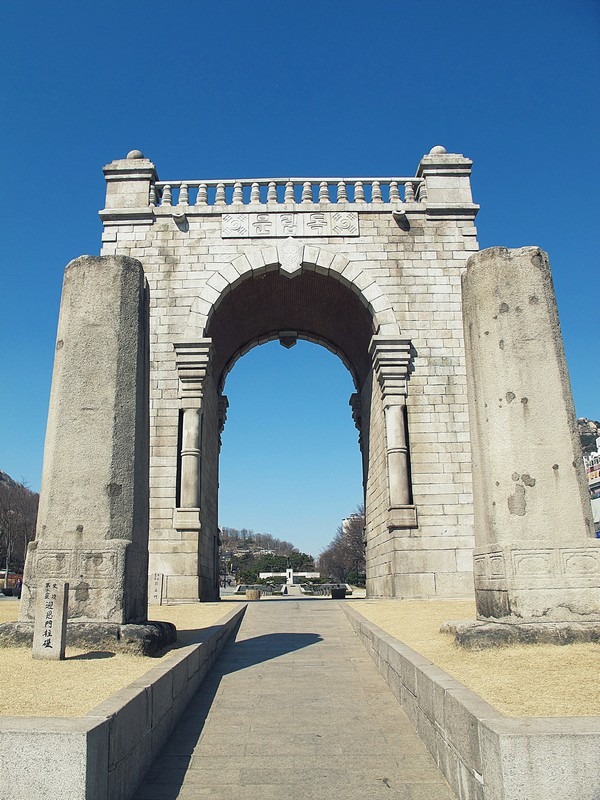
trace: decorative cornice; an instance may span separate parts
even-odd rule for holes
[[[373,364],[373,369],[379,383],[384,401],[391,401],[394,397],[399,400],[407,396],[407,383],[413,356],[410,339],[393,338],[381,336],[373,336],[369,349]]]
[[[174,343],[176,355],[176,366],[179,379],[179,395],[182,400],[195,398],[200,400],[203,395],[203,384],[207,374],[212,352],[212,341],[209,337],[192,343]]]

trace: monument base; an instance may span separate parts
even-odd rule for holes
[[[519,644],[549,644],[564,645],[583,642],[600,642],[600,622],[564,622],[512,621],[505,619],[499,621],[464,620],[444,622],[439,632],[455,634],[455,644],[466,649],[477,650]]]
[[[149,621],[141,624],[122,624],[103,622],[73,622],[69,621],[67,625],[67,646],[73,647],[112,650],[122,653],[151,656],[155,655],[177,640],[176,626],[168,622]],[[25,622],[10,622],[0,624],[0,647],[32,647],[34,624]]]

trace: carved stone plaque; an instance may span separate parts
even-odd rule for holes
[[[358,212],[342,212],[318,211],[316,212],[279,212],[224,214],[222,218],[222,238],[249,238],[358,236],[359,232]]]

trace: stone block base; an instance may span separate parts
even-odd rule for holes
[[[135,624],[93,623],[89,622],[83,623],[69,622],[67,626],[67,646],[85,648],[117,650],[119,652],[150,656],[155,655],[177,639],[176,627],[171,623],[150,621],[143,624]],[[32,647],[34,623],[15,622],[0,624],[0,647]]]
[[[556,622],[600,622],[600,540],[588,539],[568,545],[548,543],[542,540],[528,540],[499,545],[491,545],[474,549],[474,572],[478,620],[487,619]]]
[[[600,642],[600,623],[588,622],[495,622],[472,620],[464,621],[448,621],[441,626],[440,632],[454,634],[456,644],[466,649],[479,650],[494,647],[522,644],[552,644],[563,645],[582,642]]]

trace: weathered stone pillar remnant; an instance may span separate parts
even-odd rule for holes
[[[34,620],[37,596],[49,580],[70,583],[68,625],[86,624],[109,628],[119,638],[114,626],[147,622],[148,565],[149,429],[148,375],[149,371],[148,295],[142,266],[136,259],[120,256],[81,257],[71,262],[65,271],[47,428],[37,535],[28,550],[21,610],[21,623]]]
[[[478,619],[482,620],[571,622],[600,621],[600,543],[594,536],[592,518],[550,270],[547,255],[536,246],[513,250],[495,247],[470,256],[463,279],[464,324],[473,461],[475,532],[474,569]]]

